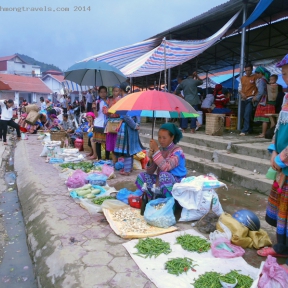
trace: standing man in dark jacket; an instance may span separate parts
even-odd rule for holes
[[[176,89],[176,93],[175,94],[181,97],[183,97],[181,94],[182,89],[184,94],[184,98],[197,112],[199,109],[199,105],[201,102],[199,97],[198,94],[197,86],[203,85],[203,81],[198,77],[197,72],[188,71],[189,76],[178,85]],[[188,118],[181,118],[180,121],[180,126],[183,130],[184,133],[186,128],[188,128]],[[190,126],[191,130],[191,133],[195,133],[196,125],[197,118],[191,118],[191,122]]]

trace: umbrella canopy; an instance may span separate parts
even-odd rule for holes
[[[149,91],[144,91],[133,93],[125,97],[120,100],[109,109],[109,112],[121,114],[125,113],[129,113],[129,115],[143,116],[144,117],[177,118],[198,117],[199,115],[195,109],[186,101],[182,98],[171,93],[154,90],[147,90]]]
[[[77,63],[71,66],[65,73],[65,79],[72,81],[82,86],[86,85],[89,86],[93,85],[94,86],[102,86],[100,85],[109,86],[113,86],[121,83],[126,80],[126,76],[118,69],[104,62],[98,62],[93,60],[89,60],[91,61]]]
[[[170,93],[154,90],[145,91],[133,93],[121,99],[108,110],[110,113],[125,114],[132,116],[153,117],[152,138],[155,124],[155,118],[183,118],[198,117],[197,111],[186,101],[180,97]]]

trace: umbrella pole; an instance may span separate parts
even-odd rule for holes
[[[164,91],[166,92],[167,77],[166,72],[167,68],[166,70],[166,38],[165,36],[163,40],[164,44]]]
[[[152,139],[153,139],[155,127],[155,113],[154,115],[155,111],[153,110],[152,126]]]

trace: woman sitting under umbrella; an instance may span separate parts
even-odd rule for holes
[[[161,126],[158,133],[158,141],[160,145],[159,148],[156,141],[152,139],[150,141],[149,161],[146,168],[146,171],[139,174],[136,180],[136,185],[140,190],[145,182],[147,183],[147,187],[151,189],[154,183],[155,185],[160,187],[163,197],[172,197],[171,192],[174,184],[179,182],[186,176],[187,172],[185,165],[185,156],[181,148],[176,145],[182,137],[182,133],[176,125],[172,123],[166,123]],[[148,193],[148,198],[151,199],[153,195]],[[155,170],[157,174],[154,174]]]

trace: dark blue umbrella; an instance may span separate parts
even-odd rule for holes
[[[93,60],[88,60],[90,61],[77,63],[68,68],[65,74],[65,79],[76,83],[82,86],[102,86],[100,85],[109,86],[113,86],[121,83],[125,81],[127,77],[118,69],[104,62],[95,61]]]

